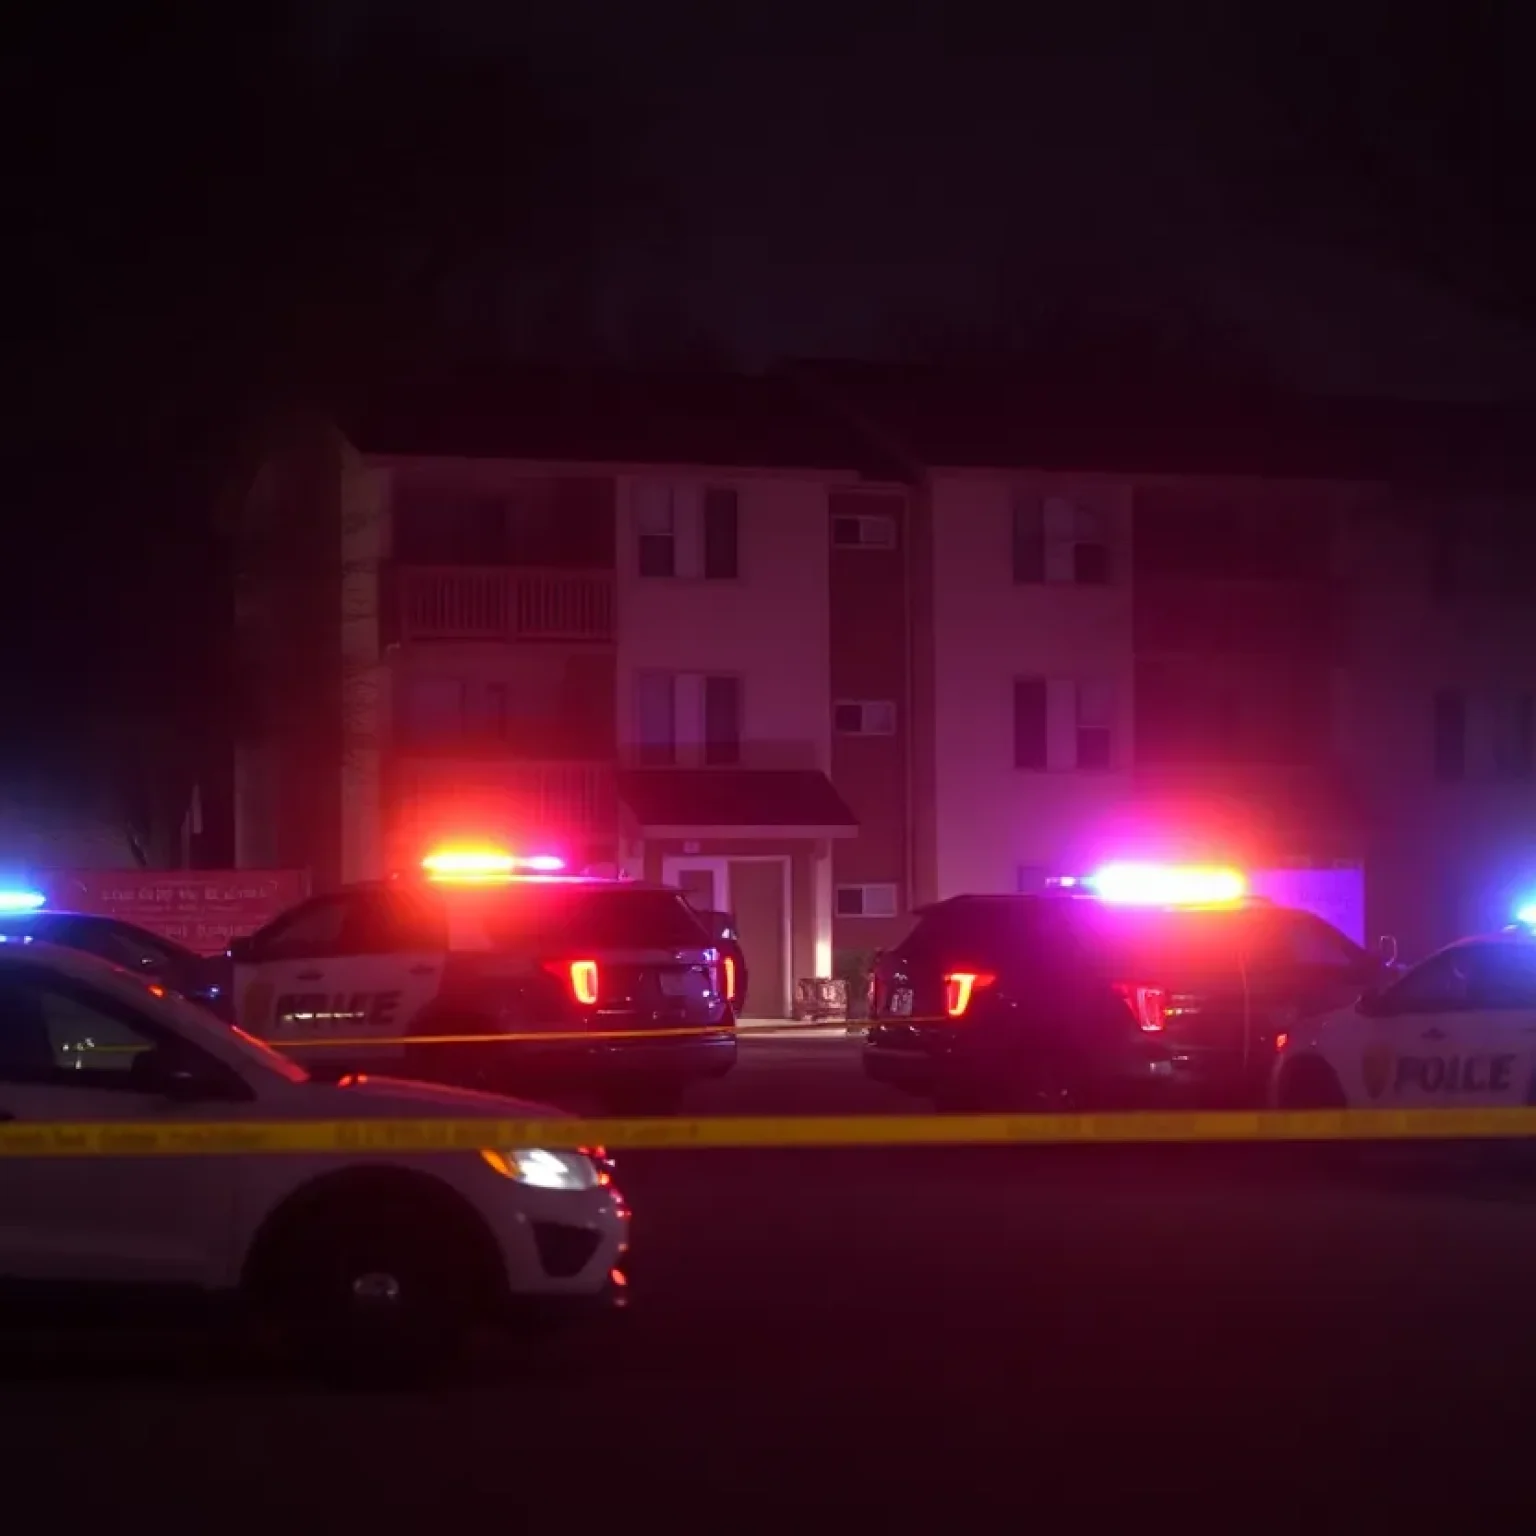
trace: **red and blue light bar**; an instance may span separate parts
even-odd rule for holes
[[[1053,887],[1078,892],[1112,904],[1134,906],[1217,906],[1239,902],[1248,895],[1248,883],[1241,871],[1226,866],[1180,865],[1143,862],[1118,862],[1107,864],[1089,875],[1059,877],[1049,882]]]

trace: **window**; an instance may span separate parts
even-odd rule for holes
[[[1113,765],[1113,691],[1106,683],[1078,683],[1075,688],[1075,766],[1081,769],[1110,769]]]
[[[1048,766],[1048,686],[1045,678],[1016,679],[1014,686],[1014,765],[1019,769],[1042,770]]]
[[[1046,582],[1085,585],[1107,585],[1111,579],[1111,554],[1105,520],[1097,510],[1063,498],[1021,494],[1013,504],[1013,566],[1015,583],[1034,584]]]
[[[703,760],[707,766],[734,766],[741,761],[741,691],[739,678],[725,676],[704,677],[703,702]]]
[[[735,580],[739,575],[739,497],[735,488],[706,488],[703,509],[703,574],[707,580]]]
[[[422,895],[403,889],[360,893],[352,898],[344,935],[345,949],[350,954],[415,954],[444,952],[449,946],[447,914],[441,903],[428,895]]]
[[[837,547],[889,550],[896,546],[896,520],[890,516],[861,514],[857,515],[835,515],[832,520],[832,542]]]
[[[891,918],[897,916],[897,886],[893,883],[838,885],[835,895],[835,914],[839,917]]]
[[[845,735],[892,735],[895,730],[895,704],[890,701],[847,701],[835,703],[833,711],[835,732]]]
[[[1459,782],[1466,777],[1467,737],[1467,704],[1465,696],[1460,690],[1442,689],[1435,693],[1433,707],[1433,761],[1435,778],[1442,782]]]
[[[1536,950],[1525,944],[1482,944],[1460,944],[1425,961],[1384,994],[1371,1011],[1383,1016],[1436,1014],[1454,1012],[1536,1008]]]
[[[1362,951],[1328,923],[1309,913],[1289,912],[1279,919],[1278,925],[1261,920],[1254,948],[1257,955],[1268,947],[1264,941],[1272,936],[1280,953],[1276,957],[1280,962],[1359,975],[1362,980],[1371,963]]]
[[[671,577],[677,575],[676,508],[671,486],[642,482],[634,488],[634,506],[639,574],[643,577]]]
[[[670,673],[646,672],[637,677],[636,736],[640,764],[647,766],[671,766],[676,762],[677,744],[676,676]]]
[[[637,677],[636,742],[638,761],[644,766],[674,766],[681,760],[712,766],[735,766],[741,762],[744,712],[742,679],[734,676],[652,672]]]
[[[126,1086],[137,1059],[153,1048],[153,1040],[132,1026],[124,1013],[113,1001],[17,968],[0,977],[0,1077],[7,1081],[89,1086]],[[77,1080],[75,1073],[89,1074]]]
[[[736,580],[740,573],[740,496],[737,488],[726,486],[703,487],[639,481],[633,488],[633,499],[637,570],[641,578],[700,578],[711,580]]]
[[[349,905],[346,897],[331,896],[314,899],[276,920],[253,938],[251,946],[262,962],[339,953],[347,920]]]

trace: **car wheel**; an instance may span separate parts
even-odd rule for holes
[[[266,1305],[309,1365],[327,1377],[354,1385],[405,1385],[449,1369],[459,1358],[474,1311],[476,1272],[472,1256],[452,1229],[409,1201],[396,1210],[358,1209],[339,1203],[319,1207],[288,1233],[271,1263]]]
[[[1317,1058],[1307,1057],[1288,1065],[1281,1077],[1277,1094],[1278,1107],[1283,1110],[1300,1111],[1341,1110],[1347,1107],[1347,1100],[1340,1081],[1331,1067]]]

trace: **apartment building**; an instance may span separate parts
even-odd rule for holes
[[[1534,563],[1511,540],[1535,483],[1525,469],[1450,424],[1278,421],[1246,432],[1218,419],[1105,419],[1011,396],[1002,385],[825,365],[770,379],[482,382],[466,393],[419,389],[391,410],[301,437],[270,461],[250,499],[252,566],[241,619],[253,672],[237,776],[241,863],[308,866],[318,884],[376,875],[446,838],[496,836],[688,889],[701,904],[735,909],[754,964],[754,1012],[788,1013],[797,978],[844,973],[904,933],[913,906],[959,892],[1029,890],[1114,856],[1222,859],[1259,871],[1279,895],[1302,887],[1361,938],[1393,931],[1409,953],[1500,919],[1536,875]]]
[[[918,902],[970,890],[1036,890],[1051,874],[1082,870],[1109,856],[1241,862],[1272,893],[1319,908],[1363,939],[1389,931],[1414,955],[1459,933],[1503,922],[1522,890],[1536,900],[1536,796],[1532,792],[1533,590],[1536,475],[1515,430],[1474,413],[1341,403],[1306,411],[1262,405],[1075,402],[994,374],[966,377],[858,364],[812,364],[795,369],[803,388],[862,427],[903,465],[912,490],[913,894]]]
[[[752,962],[754,1011],[787,1015],[797,979],[832,974],[837,947],[864,953],[888,937],[906,909],[905,610],[900,600],[906,499],[862,442],[775,380],[521,380],[424,390],[275,458],[252,497],[250,522],[304,553],[309,578],[295,586],[270,569],[246,599],[245,627],[263,679],[265,728],[241,749],[241,861],[307,864],[319,883],[377,876],[447,839],[491,837],[688,889],[700,904],[734,910]],[[317,520],[338,546],[333,558],[315,543]]]

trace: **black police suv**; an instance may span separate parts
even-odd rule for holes
[[[1387,979],[1391,969],[1317,916],[1256,899],[1212,907],[1135,907],[1066,892],[1040,895],[955,897],[920,910],[911,934],[876,963],[864,1057],[867,1076],[930,1097],[940,1109],[1105,1109],[1257,1106],[1262,1104],[1277,1050],[1287,1032],[1303,1019],[1342,1007]]]
[[[0,917],[0,941],[34,939],[97,956],[159,983],[206,1007],[227,1022],[232,1021],[231,968],[227,955],[201,955],[163,936],[117,918],[103,915],[44,910]]]

